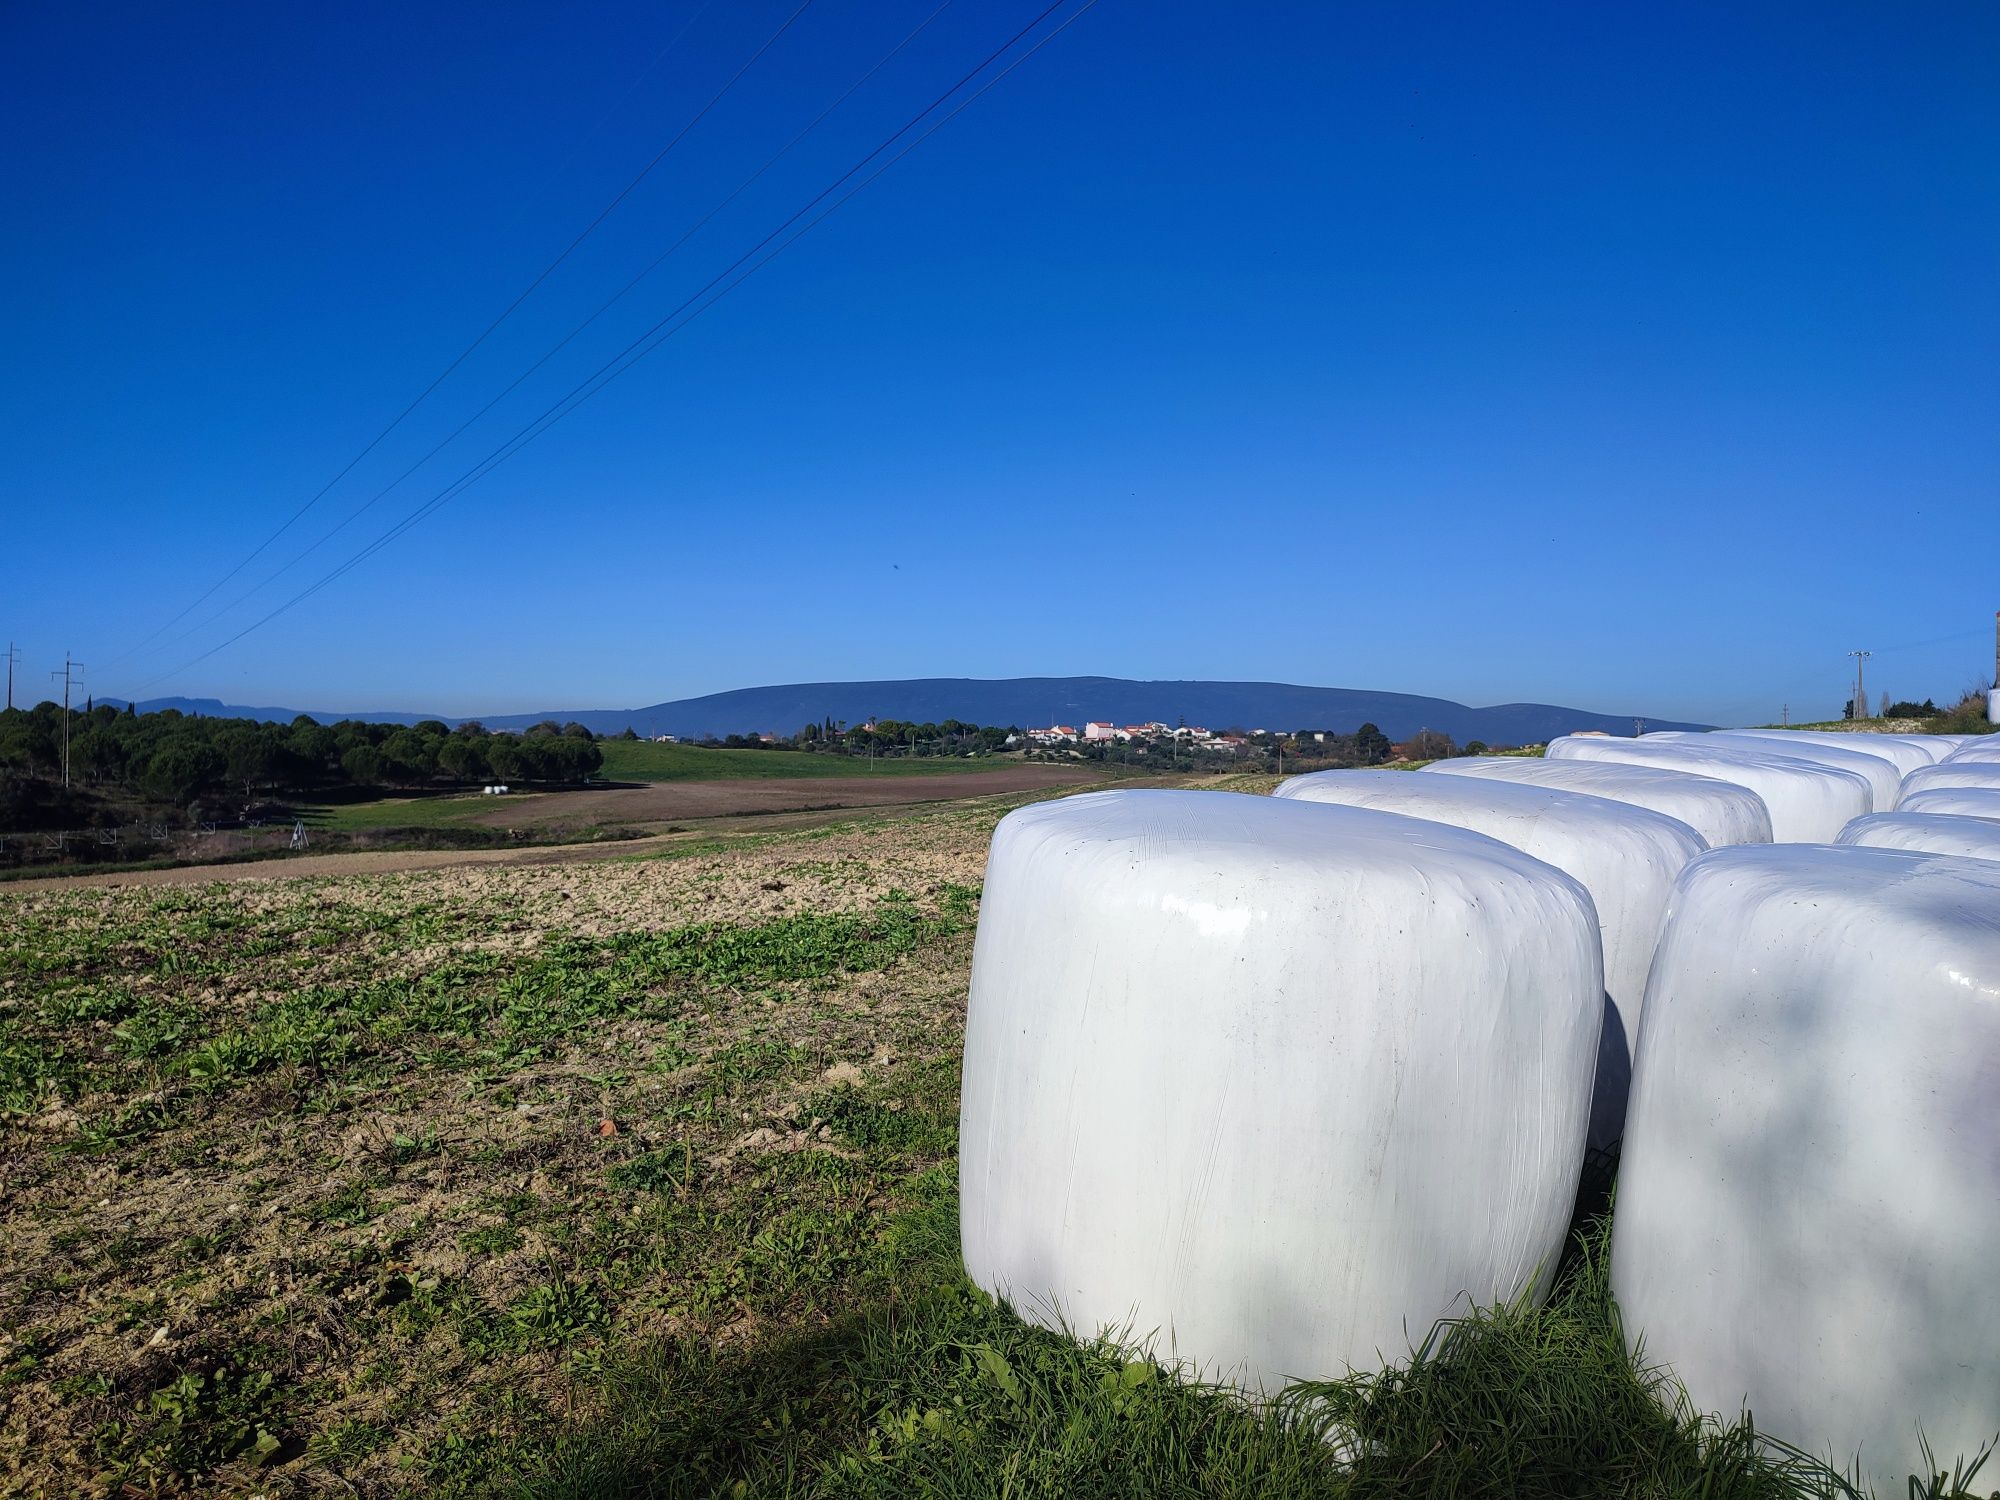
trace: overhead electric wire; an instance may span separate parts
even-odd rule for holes
[[[113,663],[130,658],[193,611],[290,529],[421,406],[596,230],[790,29],[814,0],[801,0],[760,46],[553,260],[403,409],[312,496],[231,569],[182,610],[130,650],[113,659]],[[687,22],[661,55],[675,47],[706,9],[706,3]]]
[[[1967,640],[1984,637],[1987,633],[1984,626],[1936,637],[1875,648],[1874,654],[1885,654],[1944,644],[1952,644]]]
[[[302,562],[400,486],[533,375],[629,293],[758,180],[915,40],[954,0],[943,0],[849,87],[649,263],[494,396],[349,515],[300,552],[210,616],[170,639],[169,646],[201,633]]]
[[[143,685],[148,687],[184,672],[254,632],[333,582],[389,544],[525,447],[772,261],[1064,31],[1098,2],[1089,0],[923,132],[735,280],[729,278],[792,228],[1061,8],[1068,0],[1055,0],[742,255],[543,412],[420,507],[316,581],[218,644]],[[707,294],[728,281],[712,298]]]

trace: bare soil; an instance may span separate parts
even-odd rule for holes
[[[919,776],[717,780],[659,783],[602,790],[537,794],[503,799],[474,821],[489,827],[512,828],[559,822],[563,824],[636,827],[669,822],[804,810],[825,810],[959,800],[1076,784],[1098,778],[1099,773],[1083,767],[1030,764],[992,771]]]
[[[0,893],[27,893],[96,887],[178,886],[405,873],[463,868],[565,866],[610,860],[632,861],[674,852],[674,846],[720,836],[793,832],[845,821],[857,812],[864,821],[892,820],[933,810],[940,801],[964,802],[969,812],[1000,811],[1005,800],[1100,779],[1100,774],[1084,768],[1027,765],[1002,771],[885,780],[836,778],[798,781],[688,783],[587,792],[535,794],[496,808],[489,820],[494,826],[531,828],[551,823],[673,827],[644,838],[510,849],[364,851],[279,857],[264,861],[185,866],[154,870],[65,875],[8,882]],[[602,798],[653,799],[615,804],[620,811],[593,816],[581,805]],[[640,809],[664,804],[690,809],[676,814]],[[695,812],[704,802],[722,812]],[[865,796],[841,795],[855,787]],[[767,796],[791,788],[791,796]],[[681,792],[700,795],[676,801]]]

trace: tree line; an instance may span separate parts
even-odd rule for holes
[[[190,716],[170,708],[142,714],[106,705],[73,712],[47,701],[31,709],[0,712],[0,779],[17,783],[58,781],[63,771],[65,728],[71,786],[186,808],[204,797],[265,795],[343,788],[417,788],[496,781],[577,782],[599,770],[603,756],[591,733],[582,724],[546,721],[518,734],[490,732],[474,720],[453,728],[435,719],[408,726],[347,720],[326,726],[303,714],[288,724]]]

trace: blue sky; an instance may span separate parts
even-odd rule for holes
[[[956,0],[844,107],[494,412],[296,567],[230,612],[209,616],[359,507],[624,283],[937,7],[936,0],[818,0],[597,231],[397,432],[228,587],[140,647],[324,484],[533,278],[780,24],[798,0],[640,6],[10,6],[0,13],[0,346],[0,497],[10,562],[1,620],[33,685],[72,648],[98,692],[451,712],[632,705],[755,683],[833,678],[1064,673],[1270,679],[1738,722],[1838,712],[1854,647],[1875,648],[1869,684],[1918,697],[1955,691],[1989,668],[2000,506],[2000,9],[1987,4],[1595,7],[1105,1],[756,277],[515,458],[341,579],[229,647],[188,665],[425,501],[779,223],[1046,4]]]

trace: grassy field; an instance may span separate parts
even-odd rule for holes
[[[469,826],[477,816],[494,811],[495,799],[475,792],[469,795],[462,793],[396,795],[369,799],[301,805],[299,812],[309,829],[345,832],[356,832],[387,828],[453,828]]]
[[[605,739],[598,742],[604,756],[601,777],[614,781],[655,781],[949,774],[964,771],[990,770],[1013,763],[1018,757],[985,756],[876,758],[797,752],[718,749],[691,745]]]
[[[1598,1238],[1582,1236],[1550,1307],[1498,1309],[1439,1332],[1406,1367],[1251,1407],[1100,1345],[1078,1345],[1029,1328],[964,1281],[957,1262],[954,1149],[964,1000],[986,838],[1002,804],[896,821],[690,843],[672,858],[217,886],[0,894],[0,1318],[0,1491],[23,1495],[1008,1496],[1772,1496],[1840,1493],[1823,1470],[1759,1455],[1748,1432],[1673,1410],[1671,1386],[1627,1362],[1605,1292]]]

